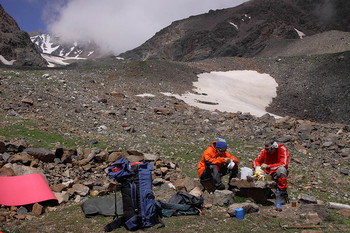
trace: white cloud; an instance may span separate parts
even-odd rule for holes
[[[233,7],[248,0],[220,0],[216,1],[210,0],[173,0],[169,1],[161,0],[92,0],[68,0],[65,5],[65,1],[48,1],[44,15],[47,20],[49,30],[53,33],[59,35],[66,40],[79,40],[83,39],[92,40],[103,46],[106,49],[111,49],[116,54],[132,49],[140,45],[160,30],[169,25],[174,21],[207,12],[211,9],[219,9]]]

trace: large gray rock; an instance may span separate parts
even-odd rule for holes
[[[9,168],[13,170],[16,176],[32,174],[42,174],[44,178],[46,178],[43,171],[39,168],[29,167],[24,165],[14,164],[9,163],[4,166],[4,167]]]
[[[89,193],[89,187],[86,186],[82,184],[74,184],[72,188],[73,188],[74,192],[78,194],[78,195],[85,196]]]
[[[317,203],[317,199],[315,197],[305,194],[299,194],[298,198],[299,200],[299,202],[309,204],[315,204]]]
[[[246,202],[244,203],[239,203],[233,204],[228,207],[227,212],[231,217],[235,217],[236,216],[235,212],[236,208],[243,208],[244,214],[247,214],[257,212],[259,211],[259,208],[257,204],[251,203]]]
[[[69,198],[69,193],[66,191],[62,191],[64,192],[54,192],[54,196],[55,195],[57,199],[59,204],[63,203],[68,202]]]
[[[12,163],[17,163],[26,164],[30,163],[33,159],[28,153],[24,152],[23,152],[19,154],[14,154],[14,155],[10,157],[8,161]]]
[[[29,155],[34,157],[35,158],[41,160],[39,161],[47,162],[49,163],[54,161],[55,157],[55,154],[51,151],[46,149],[40,148],[28,148],[23,151],[29,154]]]
[[[300,207],[301,212],[306,214],[310,212],[314,212],[317,213],[319,217],[323,220],[327,219],[329,218],[329,214],[327,209],[325,205],[317,204],[302,204]]]
[[[216,198],[217,204],[220,206],[224,206],[229,205],[234,203],[234,193],[232,191],[228,190],[216,190],[214,193],[214,194]]]

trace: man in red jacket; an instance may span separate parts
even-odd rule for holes
[[[238,171],[238,159],[226,151],[227,147],[226,141],[220,136],[218,141],[214,141],[204,152],[202,157],[198,165],[198,174],[201,181],[206,181],[213,180],[214,182],[215,189],[220,190],[226,189],[224,185],[221,180],[222,177],[230,172],[229,183],[232,178],[237,177]]]
[[[289,163],[289,153],[287,149],[284,145],[278,143],[270,139],[265,142],[265,148],[261,152],[259,156],[257,157],[253,163],[253,167],[254,169],[259,166],[266,172],[264,173],[270,174],[275,181],[277,181],[277,187],[280,191],[280,195],[283,196],[286,201],[288,201],[287,186],[288,165]]]

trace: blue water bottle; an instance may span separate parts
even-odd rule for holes
[[[276,211],[280,211],[278,212],[282,211],[282,209],[281,198],[280,191],[277,187],[276,196]]]

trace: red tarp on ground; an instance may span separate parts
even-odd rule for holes
[[[49,200],[57,200],[57,199],[49,187],[44,177],[40,174],[30,174],[28,175],[17,176],[5,177],[0,177],[0,204],[7,206],[16,206],[30,204],[38,202]]]

